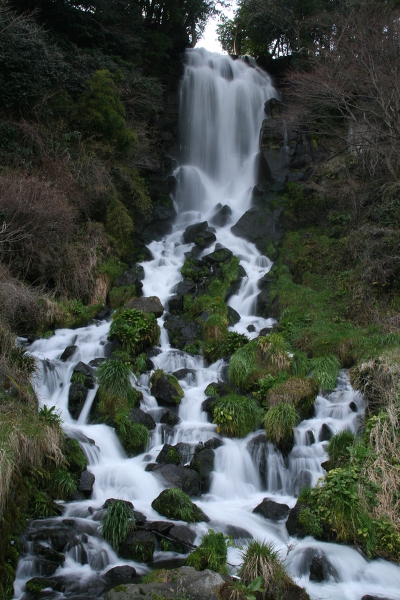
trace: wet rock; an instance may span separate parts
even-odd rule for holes
[[[68,409],[73,419],[78,419],[78,418],[86,400],[88,393],[88,389],[86,386],[79,383],[71,383],[68,394]]]
[[[107,509],[111,506],[117,502],[122,502],[128,509],[133,511],[134,507],[134,506],[131,501],[120,500],[113,498],[108,498],[104,503],[102,507],[103,509]]]
[[[168,571],[168,581],[163,583],[141,584],[127,584],[123,590],[110,590],[105,596],[105,600],[150,600],[156,597],[162,597],[166,600],[177,598],[179,596],[192,600],[216,600],[218,588],[224,583],[224,578],[218,573],[208,570],[209,569],[199,572],[192,567],[183,567]]]
[[[162,316],[164,312],[164,308],[159,298],[155,296],[149,297],[143,297],[130,300],[125,306],[124,308],[129,309],[135,308],[134,309],[142,311],[146,313],[153,313],[157,319]]]
[[[164,326],[167,330],[169,332],[170,342],[172,346],[181,350],[187,345],[194,345],[202,336],[202,326],[194,321],[186,321],[177,316],[170,315],[165,321]]]
[[[82,492],[76,491],[75,492],[74,491],[70,497],[71,502],[72,501],[79,501],[84,500],[86,499],[85,495]]]
[[[290,536],[295,536],[301,538],[307,535],[303,527],[299,521],[299,516],[302,509],[308,507],[303,503],[297,502],[295,506],[289,511],[289,515],[286,524],[286,528]]]
[[[81,473],[80,479],[79,486],[78,490],[84,494],[86,498],[90,497],[92,492],[94,481],[95,483],[95,478],[94,474],[86,470]]]
[[[183,234],[183,239],[185,243],[194,243],[196,238],[202,231],[206,230],[208,226],[208,222],[206,221],[202,221],[204,222],[197,223],[193,225],[188,226],[185,230]]]
[[[144,425],[148,430],[152,430],[156,428],[156,423],[151,415],[147,413],[139,408],[132,408],[129,415],[129,418],[131,422]]]
[[[232,251],[226,248],[222,247],[215,250],[210,254],[204,256],[202,260],[208,264],[212,265],[216,265],[227,262],[231,259],[233,255]]]
[[[181,420],[176,414],[171,411],[167,410],[162,416],[160,420],[160,422],[166,425],[173,427],[180,423],[182,421]]]
[[[133,513],[135,520],[136,525],[139,526],[144,526],[146,522],[147,518],[147,517],[140,512],[134,510]]]
[[[313,431],[309,430],[306,433],[306,439],[307,445],[311,445],[315,443],[315,437]]]
[[[35,542],[40,540],[47,541],[47,539],[51,543],[53,548],[58,552],[63,552],[73,541],[76,535],[76,531],[62,527],[58,527],[57,529],[47,529],[37,533],[34,537]]]
[[[35,570],[40,576],[44,577],[48,577],[54,574],[60,565],[58,562],[56,562],[42,558],[35,558]]]
[[[34,542],[34,552],[35,554],[43,557],[49,561],[55,562],[58,566],[64,563],[65,559],[65,555],[59,552],[48,546],[46,546],[39,542]]]
[[[312,479],[311,472],[303,468],[298,474],[294,482],[293,487],[295,496],[298,496],[302,490],[308,487],[311,487]]]
[[[195,239],[196,246],[200,248],[202,250],[209,247],[210,246],[216,241],[216,237],[214,233],[208,229],[206,229],[198,234]]]
[[[60,357],[60,360],[64,362],[66,361],[74,355],[78,349],[78,346],[74,345],[73,345],[66,347]]]
[[[287,517],[289,513],[290,509],[288,505],[278,503],[268,498],[264,498],[262,502],[253,510],[253,513],[260,513],[263,517],[274,521],[278,521]]]
[[[173,372],[173,374],[178,380],[181,379],[185,379],[189,374],[191,375],[195,375],[196,371],[195,369],[185,368],[183,368]]]
[[[222,440],[218,438],[214,437],[204,443],[204,447],[206,448],[210,448],[214,450],[222,446],[223,444]]]
[[[329,580],[333,579],[337,582],[339,580],[337,571],[331,564],[325,555],[320,556],[314,556],[311,563],[310,568],[310,575],[309,577],[310,581],[320,582]]]
[[[233,326],[234,325],[239,322],[241,318],[239,313],[234,309],[232,307],[228,306],[227,309],[228,307],[227,313],[229,325]]]
[[[373,595],[366,595],[362,597],[361,600],[392,600],[386,597],[379,596]]]
[[[200,493],[200,487],[201,479],[199,473],[191,469],[173,464],[157,464],[152,470],[152,472],[162,479],[165,483],[171,487],[177,487],[181,489],[190,496],[198,496]]]
[[[172,464],[179,465],[181,461],[181,455],[173,445],[165,444],[155,460],[159,464]]]
[[[162,536],[167,536],[174,525],[174,523],[166,521],[152,521],[154,522],[150,522],[146,523],[145,528],[150,531],[156,534],[158,534]]]
[[[107,580],[107,581],[114,582],[114,581],[119,584],[123,582],[127,582],[136,576],[136,568],[126,565],[121,566],[113,567],[106,572],[104,576]]]
[[[88,363],[89,365],[90,366],[97,369],[104,361],[105,363],[106,358],[102,357],[98,357],[98,358],[93,359]]]
[[[173,538],[174,542],[182,545],[188,549],[192,548],[196,537],[196,532],[195,532],[187,526],[183,525],[173,525],[168,534],[168,537]]]
[[[218,204],[216,208],[218,208],[210,220],[210,223],[218,227],[224,227],[232,213],[231,208],[227,205],[222,206],[221,204]]]
[[[247,331],[251,333],[256,331],[255,326],[251,324],[246,328],[247,330]]]
[[[93,389],[95,386],[94,372],[92,368],[88,365],[81,361],[73,368],[73,374],[80,374],[85,376],[85,380],[83,384],[87,389]]]
[[[162,515],[170,519],[179,520],[185,520],[188,522],[201,522],[199,521],[209,522],[210,520],[200,508],[191,501],[191,515],[188,515],[187,497],[184,501],[184,505],[182,505],[179,497],[175,494],[173,489],[166,489],[161,492],[157,498],[155,498],[151,504],[152,508]],[[168,465],[165,467],[172,467],[172,465]]]
[[[334,434],[330,427],[326,424],[324,423],[319,433],[319,440],[320,442],[325,441],[329,441]]]
[[[171,405],[175,406],[179,404],[183,395],[183,391],[176,378],[171,375],[156,371],[150,379],[150,388],[158,403],[162,405]]]
[[[120,545],[119,548],[119,555],[123,558],[130,560],[134,560],[148,562],[152,560],[153,555],[155,548],[155,538],[150,532],[142,530],[130,532]]]
[[[211,474],[214,470],[215,454],[214,449],[204,447],[203,449],[196,451],[190,463],[190,467],[199,473],[201,479],[200,480],[201,490],[204,494],[209,491],[211,482]]]
[[[352,412],[358,412],[358,408],[356,403],[353,401],[351,401],[349,405],[349,409],[350,408]]]
[[[231,229],[233,234],[254,243],[259,250],[266,256],[268,253],[268,249],[270,245],[281,241],[283,237],[283,232],[281,220],[282,218],[283,206],[279,205],[275,208],[277,200],[272,209],[270,203],[266,202],[261,204],[257,204],[244,213],[235,225]],[[275,199],[273,193],[271,200]]]
[[[225,529],[226,534],[231,537],[233,542],[238,545],[243,545],[249,540],[254,538],[251,533],[244,529],[233,525],[228,525]]]
[[[217,396],[210,396],[203,401],[201,406],[203,411],[207,412],[208,416],[208,419],[211,423],[213,420],[213,408],[214,404],[217,399]]]
[[[187,294],[195,293],[196,289],[196,285],[195,284],[192,280],[185,279],[181,281],[174,287],[173,292],[178,295],[183,296]]]

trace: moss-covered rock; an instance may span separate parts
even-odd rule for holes
[[[184,395],[184,393],[177,379],[172,374],[167,374],[160,369],[157,369],[150,378],[150,388],[157,401],[159,404],[168,405],[179,405]]]
[[[175,520],[182,520],[188,522],[192,522],[209,521],[208,517],[205,515],[197,505],[193,503],[189,496],[179,488],[169,488],[171,489],[164,490],[152,503],[151,507],[162,515]]]
[[[217,425],[217,432],[228,437],[244,437],[258,426],[261,418],[261,411],[256,401],[252,398],[235,394],[230,394],[222,398],[217,399],[214,403],[213,408],[214,421]]]

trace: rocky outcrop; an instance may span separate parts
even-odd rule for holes
[[[138,408],[132,408],[129,415],[129,418],[131,422],[144,425],[148,430],[152,430],[156,428],[156,423],[151,415]]]
[[[201,491],[201,478],[198,472],[192,469],[174,464],[157,464],[150,467],[146,467],[146,470],[150,470],[159,477],[160,477],[165,484],[171,487],[175,487],[181,489],[190,496],[198,496]]]
[[[165,577],[165,581],[161,583],[141,584],[129,584],[110,591],[105,595],[105,600],[151,600],[155,598],[173,599],[178,597],[178,595],[189,600],[217,600],[219,587],[224,583],[225,579],[219,574],[209,570],[198,572],[192,567],[183,567],[166,572]]]
[[[281,504],[274,501],[268,498],[264,498],[262,502],[253,510],[253,513],[257,513],[262,515],[263,517],[274,521],[278,521],[284,519],[288,516],[290,509],[286,504]]]
[[[155,316],[157,318],[162,316],[164,312],[164,308],[159,298],[155,296],[149,297],[143,297],[130,300],[125,306],[125,308],[130,309],[134,308],[134,309],[142,311],[146,313],[153,313]]]

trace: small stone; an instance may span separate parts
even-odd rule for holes
[[[73,345],[66,347],[60,357],[60,360],[64,362],[66,361],[74,355],[78,349],[78,346],[74,345]]]

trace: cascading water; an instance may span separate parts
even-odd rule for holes
[[[27,553],[19,562],[14,598],[23,598],[25,581],[40,573],[33,549],[32,534],[37,528],[63,531],[75,526],[73,542],[65,547],[66,560],[54,575],[69,578],[62,592],[48,593],[47,598],[100,598],[104,583],[102,576],[111,566],[129,564],[143,574],[148,568],[145,564],[122,560],[100,536],[99,510],[108,497],[128,500],[150,520],[162,520],[150,505],[164,487],[153,473],[144,471],[149,459],[154,460],[165,443],[186,442],[189,455],[198,443],[216,436],[216,426],[208,422],[201,406],[208,383],[223,378],[225,365],[221,360],[208,367],[202,358],[171,348],[161,317],[160,352],[153,359],[155,366],[168,372],[189,369],[180,382],[185,394],[179,409],[180,423],[171,430],[159,424],[151,437],[147,454],[127,459],[113,429],[104,425],[89,425],[87,419],[96,388],[89,395],[77,421],[68,412],[68,389],[72,370],[79,360],[86,363],[103,356],[109,323],[104,321],[76,330],[58,330],[51,339],[35,341],[29,349],[41,365],[36,387],[41,405],[56,406],[61,412],[67,434],[78,439],[89,460],[89,469],[95,476],[92,499],[63,504],[63,516],[30,523],[26,537]],[[187,225],[210,218],[218,203],[230,205],[232,213],[225,226],[216,226],[217,241],[239,257],[247,275],[230,304],[242,317],[235,330],[253,337],[274,322],[255,316],[255,301],[258,293],[257,282],[272,267],[269,259],[260,255],[255,246],[232,235],[230,228],[250,205],[264,101],[275,94],[270,79],[265,73],[244,63],[200,49],[189,51],[181,91],[181,120],[183,164],[177,170],[178,187],[175,198],[178,216],[171,234],[149,246],[154,259],[144,264],[143,295],[158,296],[166,308],[174,287],[181,279],[180,269],[192,245],[183,244],[182,234]],[[400,600],[400,568],[383,560],[367,561],[353,548],[318,542],[309,537],[299,541],[289,537],[284,522],[272,522],[251,511],[267,496],[294,507],[296,488],[305,480],[314,484],[324,472],[321,465],[326,459],[325,442],[320,441],[324,425],[336,432],[348,428],[355,432],[365,409],[362,397],[351,389],[346,373],[341,372],[335,392],[317,398],[314,418],[302,422],[295,430],[295,445],[287,461],[269,444],[259,442],[261,432],[255,432],[243,440],[225,439],[217,451],[210,491],[196,502],[210,519],[210,523],[201,523],[194,527],[198,541],[208,528],[231,533],[236,528],[235,537],[264,539],[275,543],[293,576],[315,598],[359,600],[365,594],[382,594]],[[308,580],[311,559],[316,555],[328,557],[332,568],[331,580],[316,584]],[[158,421],[162,412],[149,389],[149,373],[131,382],[143,392],[142,408]],[[66,363],[59,360],[64,348],[74,343],[79,349]],[[240,551],[229,548],[229,564],[240,564]],[[155,551],[154,562],[175,556],[172,552]],[[246,330],[252,324],[253,334]],[[215,244],[205,252],[214,251]]]

